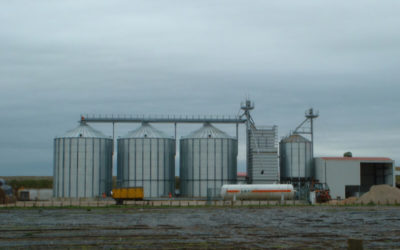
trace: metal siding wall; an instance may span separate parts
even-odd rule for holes
[[[100,139],[99,142],[99,179],[99,183],[97,191],[98,195],[100,196],[102,195],[103,187],[105,184],[105,180],[104,178],[105,176],[103,168],[104,162],[104,150],[103,150],[105,145],[103,139]]]
[[[109,188],[109,193],[110,193],[113,187],[113,168],[114,166],[113,161],[113,157],[115,153],[114,150],[114,141],[109,141],[109,161],[108,165],[109,171],[109,175],[108,175],[110,179],[109,180],[109,185],[108,190]]]
[[[201,178],[201,156],[198,152],[200,151],[201,145],[200,139],[194,139],[192,140],[188,140],[188,143],[193,145],[191,146],[188,156],[192,158],[194,160],[190,161],[189,158],[187,164],[188,177],[187,181],[189,186],[187,194],[189,196],[193,196],[198,197],[200,196],[201,184],[200,180]]]
[[[54,150],[54,154],[55,160],[54,158],[55,169],[53,181],[53,196],[56,197],[60,197],[60,183],[61,181],[60,172],[63,168],[63,166],[60,162],[61,158],[60,155],[61,151],[60,148],[61,140],[59,139],[54,139],[55,145]]]
[[[166,180],[168,177],[168,173],[169,173],[168,169],[169,159],[169,149],[167,141],[163,140],[164,149],[163,152],[164,157],[163,155],[162,171],[162,175],[160,176],[161,186],[160,195],[165,195],[166,191]]]
[[[159,195],[164,193],[164,189],[165,189],[163,180],[164,178],[164,172],[166,157],[165,151],[167,150],[167,146],[164,139],[159,139],[158,155],[158,159],[157,174],[158,181],[157,186],[158,184],[158,191],[157,189],[158,195]]]
[[[77,190],[78,180],[77,182],[78,174],[78,139],[73,138],[70,141],[71,150],[70,155],[70,185],[69,190],[70,196],[68,197],[77,197]]]
[[[229,156],[228,147],[229,141],[227,140],[221,139],[221,157],[222,165],[221,163],[222,168],[221,179],[221,183],[223,184],[225,180],[230,178],[229,165]]]
[[[169,163],[170,171],[170,176],[169,191],[170,189],[173,195],[175,192],[175,164],[176,146],[176,140],[172,140],[174,141],[170,141],[170,149],[172,150],[170,153],[170,165]]]
[[[149,144],[150,150],[150,169],[149,173],[150,179],[149,187],[150,191],[150,196],[159,196],[159,192],[157,188],[158,178],[158,168],[157,170],[158,164],[157,160],[158,154],[158,139],[150,139],[150,146]]]
[[[220,187],[222,186],[223,180],[223,172],[225,171],[223,163],[223,139],[216,139],[215,142],[215,150],[216,148],[215,155],[215,179],[214,186],[215,188]]]
[[[206,194],[205,192],[206,196],[209,188],[214,189],[215,187],[214,178],[215,180],[215,168],[216,170],[215,161],[215,139],[211,140],[208,140],[207,143],[207,177]]]
[[[137,178],[137,174],[136,176],[137,171],[137,167],[139,163],[137,159],[138,157],[136,149],[138,145],[137,145],[137,140],[127,139],[129,147],[128,148],[128,165],[126,166],[128,175],[125,181],[126,185],[126,187],[135,187],[139,186],[136,180]]]
[[[281,177],[285,175],[284,165],[285,155],[284,148],[281,142],[279,145],[279,151],[280,163],[279,167],[280,165],[280,173]]]
[[[117,187],[120,187],[122,182],[121,177],[122,168],[117,167],[117,183],[116,181]],[[121,156],[120,151],[122,147],[121,146],[118,142],[117,140],[117,162],[121,162]]]
[[[313,163],[312,154],[312,144],[310,143],[306,143],[305,146],[305,156],[306,172],[306,176],[309,177],[313,178],[315,170],[314,169],[315,167]]]
[[[104,143],[104,145],[102,148],[102,154],[104,158],[104,161],[102,165],[103,171],[104,174],[102,175],[104,182],[101,186],[101,194],[105,193],[103,194],[109,195],[111,190],[112,174],[111,172],[112,166],[110,159],[112,155],[112,149],[110,141],[105,139],[102,139]]]
[[[385,168],[384,173],[385,177],[384,179],[384,183],[390,185],[390,186],[394,186],[393,180],[394,174],[394,172],[393,163],[389,164],[385,164]]]
[[[132,140],[132,141],[135,146],[135,151],[133,152],[135,156],[135,168],[133,169],[134,175],[133,179],[134,179],[135,184],[134,185],[139,187],[143,187],[142,179],[143,161],[142,162],[143,154],[143,144],[142,139],[134,139],[136,140]]]
[[[54,190],[53,192],[55,197],[77,198],[86,197],[95,197],[101,195],[101,192],[107,192],[111,187],[110,183],[111,177],[111,147],[109,146],[112,141],[108,139],[92,138],[56,138],[54,145],[55,150],[54,155]],[[101,181],[99,178],[100,171],[103,177]],[[102,140],[102,145],[99,144]]]
[[[122,143],[125,143],[125,141],[121,139],[118,139],[117,142],[117,163],[119,163],[117,166],[117,187],[123,187],[123,179],[122,179],[124,171],[124,166],[126,166],[126,164],[122,164],[122,162],[125,162],[125,155],[122,151],[124,147],[123,148]],[[120,164],[122,165],[119,165]]]
[[[326,163],[326,182],[330,188],[331,196],[334,197],[340,196],[341,198],[345,198],[345,185],[360,185],[360,179],[361,175],[360,166],[360,161],[343,161],[327,160]],[[345,175],[342,173],[346,173]]]
[[[93,158],[93,143],[92,139],[85,139],[85,143],[86,145],[85,149],[86,153],[85,160],[85,177],[84,184],[85,188],[84,197],[88,197],[92,196],[92,182],[93,170],[92,166]]]
[[[281,168],[281,178],[310,178],[314,176],[315,171],[312,163],[311,148],[311,143],[307,142],[289,142],[287,143],[281,143],[280,147],[281,149],[280,155],[281,165],[280,170]]]
[[[182,196],[191,197],[207,197],[208,189],[212,190],[214,195],[222,185],[226,183],[236,183],[237,161],[237,141],[232,139],[223,139],[213,138],[209,139],[205,138],[200,139],[196,138],[191,138],[189,139],[181,139],[180,144],[181,159],[180,170],[181,192]]]
[[[129,174],[129,170],[128,168],[130,159],[129,158],[129,140],[127,139],[118,139],[117,144],[118,144],[118,148],[117,169],[118,174],[119,172],[118,181],[118,187],[128,187],[129,185],[128,181],[130,176]]]
[[[94,197],[99,196],[100,176],[100,151],[100,140],[93,140],[93,170],[92,168],[93,173],[93,177],[92,194]]]
[[[58,197],[59,195],[59,172],[60,168],[59,161],[59,154],[60,150],[59,143],[59,139],[54,139],[54,163],[53,182],[53,197]]]
[[[120,172],[120,179],[122,182],[124,187],[131,187],[135,186],[144,188],[144,198],[160,197],[168,195],[169,192],[173,193],[172,185],[174,176],[171,177],[171,168],[175,168],[175,152],[171,147],[175,147],[175,141],[171,139],[157,138],[127,138],[118,140],[119,148],[118,168]]]
[[[186,162],[186,158],[188,154],[183,150],[187,148],[187,146],[185,146],[186,141],[182,140],[180,140],[180,146],[179,150],[180,154],[179,166],[180,180],[180,195],[185,196],[186,196],[187,187],[186,182],[187,178],[186,169],[182,167],[184,162]]]
[[[104,165],[104,170],[105,174],[104,177],[105,181],[105,185],[102,187],[105,189],[101,192],[103,192],[107,195],[111,195],[110,194],[112,183],[112,173],[110,176],[111,170],[113,168],[107,168],[108,165],[112,166],[110,163],[111,153],[107,153],[109,152],[112,152],[112,148],[110,144],[106,139],[105,141],[104,154],[105,158]]]
[[[162,141],[162,152],[161,150],[162,155],[159,167],[159,176],[160,180],[159,187],[159,194],[164,194],[165,192],[165,179],[168,166],[167,165],[169,162],[168,155],[167,150],[168,152],[168,146],[166,143],[165,139],[161,139]]]
[[[142,183],[144,190],[144,197],[151,197],[151,190],[150,186],[151,182],[150,183],[151,157],[151,139],[142,139],[142,146],[143,150],[142,157],[143,157],[142,162]]]
[[[230,140],[232,152],[230,155],[231,157],[231,165],[228,169],[228,173],[231,173],[227,176],[229,176],[228,183],[233,184],[237,183],[237,160],[238,148],[238,144],[237,140]],[[222,183],[225,184],[226,182]]]
[[[200,149],[198,153],[199,153],[200,161],[200,187],[199,196],[201,196],[202,197],[207,195],[207,187],[208,181],[207,177],[208,159],[207,160],[208,154],[208,144],[206,139],[200,139]]]
[[[59,153],[60,158],[59,161],[59,168],[60,166],[59,173],[59,186],[59,190],[58,197],[63,197],[64,195],[64,183],[66,178],[65,177],[65,171],[64,171],[66,166],[65,165],[65,140],[63,139],[59,139],[60,150]]]
[[[86,150],[85,149],[85,139],[78,139],[77,154],[78,159],[77,160],[77,197],[85,197],[85,182],[86,178],[85,173],[85,164],[86,166],[85,154]]]
[[[303,177],[301,166],[300,150],[300,146],[299,143],[291,143],[292,149],[291,153],[292,163],[292,168],[291,166],[292,173],[292,177]]]
[[[319,180],[322,183],[326,183],[325,174],[325,165],[326,161],[320,158],[316,158],[315,161],[315,170],[314,175],[315,179]]]
[[[70,197],[70,173],[70,139],[64,139],[64,171],[63,190],[63,197]]]
[[[95,140],[93,139],[90,144],[92,145],[91,148],[92,148],[91,155],[92,160],[91,165],[89,168],[91,168],[91,174],[92,172],[91,179],[91,186],[89,190],[90,190],[90,195],[93,197],[95,197],[94,183],[95,183],[95,167],[96,169],[95,160]]]
[[[279,181],[279,168],[278,151],[276,141],[277,130],[275,127],[270,129],[253,129],[249,132],[249,136],[248,138],[250,147],[249,151],[249,159],[248,174],[250,183],[271,183]],[[260,174],[262,170],[264,170],[264,174]]]

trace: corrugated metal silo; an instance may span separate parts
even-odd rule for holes
[[[112,162],[113,140],[105,135],[89,126],[85,122],[81,122],[81,124],[76,128],[67,132],[64,136],[60,137],[54,139],[54,176],[53,193],[54,197],[78,198],[87,197],[99,197],[104,193],[109,194],[112,187]]]
[[[220,189],[223,184],[231,184],[236,183],[237,175],[237,158],[238,148],[237,139],[229,136],[224,132],[214,127],[210,123],[205,123],[203,127],[193,132],[180,140],[180,187],[181,195],[187,197],[201,197],[214,196],[220,193]]]
[[[121,187],[144,187],[144,198],[153,198],[167,196],[174,193],[175,189],[175,153],[176,149],[175,140],[162,132],[156,129],[147,123],[143,123],[139,128],[118,139],[118,153],[117,184]]]
[[[282,181],[292,181],[305,180],[309,179],[314,176],[312,153],[312,146],[311,141],[297,134],[294,134],[281,140],[280,145],[280,173]]]

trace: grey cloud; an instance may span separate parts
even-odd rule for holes
[[[242,1],[121,1],[117,2],[99,1],[70,1],[66,2],[30,1],[0,3],[0,112],[2,119],[0,123],[0,170],[7,175],[52,175],[52,139],[75,126],[80,114],[179,114],[183,115],[212,114],[237,115],[242,100],[248,95],[255,101],[254,119],[258,125],[278,124],[280,136],[286,135],[304,119],[304,111],[311,106],[318,109],[321,115],[316,122],[316,155],[339,155],[350,149],[357,155],[389,156],[400,162],[398,140],[400,118],[397,114],[400,103],[398,96],[400,75],[398,68],[400,58],[398,1],[377,2],[373,1],[338,1],[329,3],[317,1],[288,2]],[[244,129],[240,128],[240,169],[244,170]],[[118,125],[118,135],[122,135],[137,125]],[[188,133],[197,126],[181,126],[179,132],[181,136]],[[111,131],[109,125],[93,125],[110,135]],[[161,129],[173,134],[171,126],[159,125]],[[233,126],[221,126],[231,134],[235,133]]]

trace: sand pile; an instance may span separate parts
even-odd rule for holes
[[[361,196],[356,202],[358,204],[370,204],[368,203],[380,204],[384,205],[385,204],[400,204],[400,189],[386,185],[375,185],[370,188],[370,191]]]

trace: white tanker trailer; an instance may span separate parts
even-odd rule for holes
[[[224,200],[286,200],[293,199],[295,192],[293,185],[289,184],[254,184],[250,185],[242,184],[227,184],[222,186],[221,191],[221,195]]]

